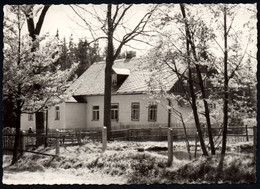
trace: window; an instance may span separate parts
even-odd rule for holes
[[[117,85],[117,75],[116,74],[112,74],[112,85],[115,86]]]
[[[131,120],[134,121],[139,121],[140,109],[140,103],[134,102],[133,104],[132,102],[131,109]]]
[[[28,121],[33,121],[33,114],[31,113],[29,114],[28,115]]]
[[[118,104],[111,104],[111,120],[118,120]]]
[[[93,106],[93,115],[92,120],[96,121],[99,120],[99,106]]]
[[[157,105],[149,105],[148,110],[148,121],[156,121],[157,117]]]
[[[57,106],[55,108],[55,120],[60,120],[60,108],[61,107]]]

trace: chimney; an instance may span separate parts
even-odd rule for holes
[[[136,51],[126,51],[125,54],[125,59],[130,59],[134,57],[136,57]]]

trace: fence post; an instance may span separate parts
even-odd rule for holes
[[[162,130],[161,124],[159,127],[159,141],[162,141],[162,133],[161,128]]]
[[[74,129],[72,133],[71,131],[71,141],[73,145],[74,143],[74,137],[76,133],[76,131]]]
[[[59,141],[60,137],[59,139],[60,135],[59,131],[60,130],[56,129],[56,155],[59,155],[60,153],[60,146]]]
[[[254,161],[256,161],[256,153],[257,149],[256,151],[257,139],[257,128],[255,125],[253,128],[253,135],[254,139],[253,137],[254,151]]]
[[[127,134],[128,141],[130,141],[130,127],[129,129],[128,127]]]
[[[78,139],[78,143],[81,144],[81,129],[79,132]]]
[[[196,133],[195,140],[195,152],[194,157],[196,160],[197,152],[197,145],[198,133]]]
[[[248,132],[248,125],[246,125],[246,140],[249,141]]]
[[[21,134],[23,135],[21,135],[22,139],[22,154],[26,149],[26,136],[25,138],[26,132],[24,131],[23,130]]]
[[[172,165],[173,157],[173,131],[170,127],[168,130],[168,166],[171,166]]]
[[[104,152],[106,150],[107,146],[107,128],[104,126],[102,130],[102,151]]]

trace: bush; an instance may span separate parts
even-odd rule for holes
[[[217,157],[207,157],[209,158],[202,157],[199,159],[192,161],[188,163],[183,163],[179,165],[174,161],[171,167],[167,168],[165,162],[162,167],[157,160],[148,156],[143,156],[143,158],[133,164],[132,167],[133,171],[128,180],[129,184],[152,184],[159,183],[163,184],[184,183],[230,183],[234,184],[243,183],[252,183],[256,182],[255,172],[255,165],[252,156],[247,156],[240,155],[236,156],[225,156],[223,163],[223,169],[219,171],[219,163],[220,159]]]

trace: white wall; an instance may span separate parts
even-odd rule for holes
[[[165,100],[161,100],[161,104],[158,104],[157,109],[157,120],[154,122],[148,120],[148,104],[154,100],[148,99],[146,94],[139,94],[137,95],[112,95],[111,99],[111,103],[119,103],[119,118],[118,122],[114,121],[111,122],[112,126],[127,125],[139,125],[141,128],[141,125],[151,125],[149,126],[156,125],[166,125],[168,122],[168,115],[167,111],[166,106],[168,102]],[[88,96],[90,97],[85,97],[87,101],[86,122],[87,128],[91,128],[95,127],[95,128],[103,126],[103,106],[104,96]],[[140,117],[139,121],[131,121],[131,102],[140,102]],[[92,107],[99,105],[100,116],[98,121],[92,121]],[[191,109],[187,107],[182,107],[176,104],[175,105],[178,110],[183,113],[184,119],[186,119],[188,113]],[[172,124],[176,123],[177,119],[173,115],[171,120]]]
[[[83,103],[65,103],[65,128],[86,128],[86,108],[87,104]]]
[[[21,130],[25,130],[27,131],[31,126],[33,131],[34,131],[36,130],[35,115],[33,115],[33,119],[32,121],[28,121],[28,114],[22,114],[21,117]]]
[[[65,125],[65,102],[64,101],[63,103],[56,105],[52,107],[48,110],[48,128],[51,129],[62,129],[66,128]],[[55,120],[55,107],[58,106],[60,107],[60,118],[59,120]]]
[[[182,115],[183,119],[185,123],[190,123],[191,121],[192,120],[188,119],[190,113],[192,113],[192,111],[191,107],[185,106],[180,106],[177,101],[173,101],[175,102],[172,102],[172,104],[176,110],[180,112]],[[171,119],[173,124],[177,124],[176,123],[180,126],[182,126],[182,124],[180,120],[180,118],[177,114],[173,113],[172,112]],[[187,124],[186,127],[190,126],[190,124]]]
[[[103,112],[104,96],[89,96],[85,97],[88,103],[62,103],[56,106],[60,106],[60,119],[55,121],[55,106],[49,109],[48,114],[48,128],[51,129],[79,128],[99,128],[103,127]],[[119,120],[111,122],[112,126],[122,126],[135,125],[139,126],[154,125],[167,125],[168,121],[168,113],[166,107],[168,103],[166,100],[161,100],[157,107],[157,120],[154,122],[148,120],[148,104],[154,100],[148,98],[148,96],[144,94],[140,94],[136,95],[112,95],[111,100],[112,103],[119,103]],[[131,102],[140,102],[140,116],[139,121],[131,121]],[[23,114],[21,118],[22,124],[21,126],[23,130],[28,130],[31,126],[35,131],[35,115],[34,117],[34,121],[28,121],[28,114]],[[181,107],[175,101],[174,103],[175,108],[182,113],[184,120],[188,118],[188,114],[192,109],[188,107]],[[99,120],[97,121],[92,120],[92,106],[99,106]],[[176,115],[172,114],[171,121],[172,124],[178,123]]]
[[[48,113],[48,128],[51,129],[56,129],[75,128],[86,128],[86,104],[80,103],[61,103],[49,108]],[[35,115],[34,113],[33,117],[33,121],[28,121],[28,114],[22,114],[21,117],[21,129],[24,130],[28,130],[31,126],[33,131],[35,131],[36,130]],[[60,118],[59,120],[55,120],[56,112],[55,107],[57,106],[61,107],[60,108]],[[44,122],[44,129],[46,126],[46,122]]]

